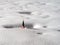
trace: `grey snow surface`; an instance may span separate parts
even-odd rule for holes
[[[0,45],[60,45],[60,0],[0,0]],[[26,28],[23,28],[22,25],[22,21],[24,20]]]

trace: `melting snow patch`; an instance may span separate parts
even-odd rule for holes
[[[21,25],[20,24],[16,24],[14,25],[3,25],[4,28],[14,28],[21,27]]]
[[[18,12],[21,14],[26,14],[30,15],[32,13],[30,12],[26,11],[28,12]]]
[[[36,33],[42,35],[42,33],[40,32]]]
[[[60,32],[60,30],[56,30],[59,32]]]

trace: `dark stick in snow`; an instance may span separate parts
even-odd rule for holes
[[[23,19],[22,26],[24,29],[25,27],[24,20]]]

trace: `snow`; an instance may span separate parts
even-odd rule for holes
[[[60,10],[60,5],[59,7],[60,4],[59,3],[60,1],[58,0],[1,0],[3,1],[0,0],[1,4],[0,2],[0,45],[60,45],[60,12],[59,14]],[[29,27],[23,28],[21,28],[22,24],[21,26],[23,19],[25,22],[25,24]],[[21,14],[18,12],[23,12],[24,11],[28,12],[28,11],[32,13],[28,15],[29,14]],[[9,28],[5,28],[4,26],[11,26]],[[33,26],[28,26],[31,25]]]
[[[39,24],[35,24],[34,23],[33,28],[40,29],[42,26]]]

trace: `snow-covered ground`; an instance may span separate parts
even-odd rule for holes
[[[60,0],[0,0],[1,4],[0,2],[0,45],[60,45]],[[21,29],[21,25],[23,20],[24,20],[26,25],[27,25],[28,28],[23,29],[22,27]],[[28,12],[25,14],[21,14],[21,12]],[[8,27],[10,28],[6,28],[6,26]],[[28,13],[29,12],[31,13]]]

